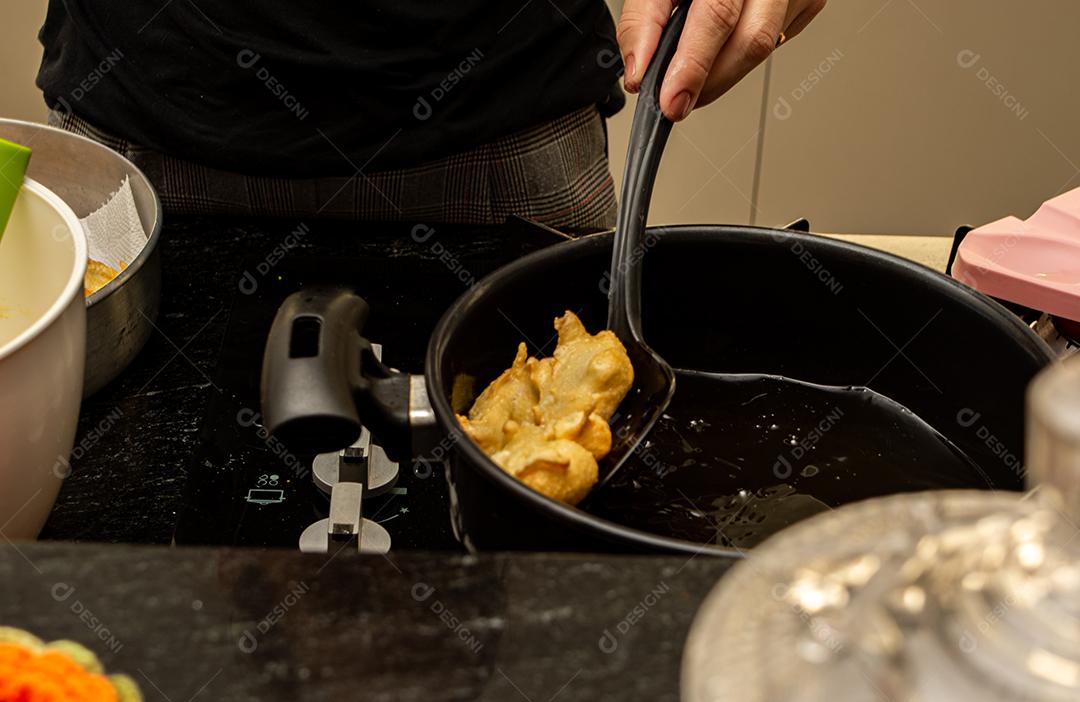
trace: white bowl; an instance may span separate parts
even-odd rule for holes
[[[26,179],[0,244],[0,536],[9,540],[35,538],[43,526],[68,469],[67,461],[74,441],[82,392],[86,341],[86,309],[83,284],[87,261],[87,247],[84,232],[74,213],[59,197],[35,181]]]

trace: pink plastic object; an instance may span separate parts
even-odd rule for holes
[[[1011,216],[972,230],[960,245],[952,270],[953,277],[985,294],[1073,320],[1080,320],[1080,188],[1046,201],[1026,222]]]

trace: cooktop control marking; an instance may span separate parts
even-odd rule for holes
[[[251,488],[246,497],[246,501],[252,503],[261,505],[276,504],[283,502],[285,498],[283,490],[279,489]]]

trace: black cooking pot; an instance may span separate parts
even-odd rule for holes
[[[978,465],[983,479],[968,488],[1022,489],[1023,393],[1031,378],[1053,359],[1050,350],[1022,322],[990,299],[921,265],[858,245],[784,230],[723,226],[682,226],[649,229],[644,270],[644,335],[651,345],[675,367],[731,373],[766,373],[832,386],[866,385],[909,408],[955,444]],[[321,452],[339,450],[355,440],[362,420],[396,461],[425,456],[448,459],[455,522],[467,544],[483,549],[706,552],[734,556],[732,551],[637,531],[549,499],[504,472],[461,432],[454,413],[466,411],[473,395],[461,392],[470,378],[478,391],[508,366],[518,343],[526,340],[533,355],[552,352],[555,341],[551,321],[566,310],[575,311],[592,331],[605,326],[612,235],[602,234],[558,244],[519,259],[477,283],[444,314],[429,343],[424,377],[403,375],[378,363],[360,332],[367,314],[367,305],[346,289],[309,289],[291,296],[279,311],[268,341],[263,371],[263,411],[269,431],[298,450]]]

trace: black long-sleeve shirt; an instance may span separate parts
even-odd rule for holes
[[[393,0],[290,2],[283,0],[51,0],[40,38],[45,50],[38,80],[50,108],[70,111],[129,141],[210,166],[250,174],[296,177],[338,175],[403,167],[452,154],[594,103],[608,113],[621,106],[621,94],[614,91],[621,68],[611,16],[602,0],[447,0]]]

